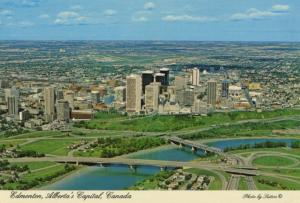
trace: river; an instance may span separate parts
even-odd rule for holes
[[[159,171],[160,169],[156,167],[140,167],[135,171],[130,170],[128,166],[118,166],[100,167],[95,166],[91,167],[87,167],[74,173],[59,181],[42,188],[42,189],[53,190],[119,190],[127,188],[144,179],[153,175]],[[128,156],[129,158],[161,160],[180,161],[190,161],[200,157],[203,153],[200,151],[193,153],[190,149],[175,147],[170,147],[166,148],[161,148],[161,149],[143,153],[138,152]],[[237,139],[217,141],[207,143],[208,145],[218,147],[222,149],[229,147],[235,147],[246,144],[252,145],[258,143],[269,141],[280,142],[286,142],[289,146],[292,141],[296,141],[296,139],[268,139],[261,138],[257,139]]]

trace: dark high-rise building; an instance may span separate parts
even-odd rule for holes
[[[56,100],[63,100],[64,98],[64,94],[63,90],[57,90],[56,93]]]
[[[217,92],[217,82],[212,80],[208,81],[208,98],[207,103],[213,106],[217,105],[216,104]]]
[[[169,85],[169,69],[167,68],[161,68],[160,71],[161,74],[162,72],[165,76],[164,84],[161,84],[167,86]]]
[[[229,81],[227,80],[223,80],[222,83],[222,94],[221,94],[223,98],[228,98],[229,94]]]
[[[155,77],[155,82],[159,82],[162,84],[160,85],[164,85],[167,83],[165,81],[166,77],[165,79],[165,74],[163,73],[156,73],[154,77]]]
[[[57,106],[57,118],[60,122],[61,121],[69,122],[70,118],[70,112],[71,114],[69,104],[68,102],[63,100],[59,100]]]
[[[145,93],[145,87],[151,83],[154,82],[154,78],[153,71],[146,71],[142,72],[142,91],[144,95]]]

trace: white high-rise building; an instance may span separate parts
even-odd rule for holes
[[[127,81],[126,88],[126,112],[131,113],[139,113],[141,110],[141,101],[142,87],[142,83],[141,76],[137,75],[131,75],[126,77],[126,83]]]
[[[71,109],[74,109],[74,99],[75,95],[73,91],[67,91],[65,92],[64,93],[64,99],[66,102],[67,100]]]
[[[18,115],[18,99],[14,96],[10,97],[8,97],[7,100],[8,114],[11,116],[17,117]]]
[[[186,88],[188,83],[189,78],[184,76],[175,76],[174,84],[175,86],[176,91],[178,90],[182,90]]]
[[[115,93],[115,101],[121,103],[126,101],[126,87],[124,86],[120,86],[118,87],[117,87],[114,89]]]
[[[200,84],[200,72],[198,68],[194,68],[192,71],[192,85],[197,86]]]
[[[47,87],[44,89],[44,93],[45,111],[46,120],[49,121],[53,121],[55,116],[55,89],[52,87]]]
[[[17,89],[17,88],[13,86],[13,87],[9,89],[5,89],[5,97],[7,102],[7,98],[10,97],[15,97],[18,101],[19,99],[19,94],[20,96],[19,89]]]
[[[159,101],[160,83],[155,82],[148,85],[146,86],[145,91],[145,107],[147,111],[158,111]]]

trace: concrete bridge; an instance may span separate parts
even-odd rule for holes
[[[184,140],[183,139],[176,137],[168,137],[167,140],[168,141],[175,144],[182,146],[191,147],[192,151],[202,150],[206,153],[208,152],[218,154],[224,155],[224,154],[223,150],[215,147],[211,147],[204,144],[198,143],[192,142],[194,141]]]
[[[257,170],[250,170],[231,167],[225,166],[221,166],[210,164],[195,162],[181,162],[175,161],[153,160],[136,159],[120,158],[103,158],[81,157],[70,157],[59,156],[55,157],[27,158],[18,158],[8,159],[8,161],[12,163],[23,162],[43,162],[45,161],[62,163],[81,164],[90,164],[97,165],[102,167],[108,165],[122,165],[129,166],[129,168],[136,170],[140,166],[153,166],[158,167],[162,170],[164,170],[168,167],[173,168],[184,168],[182,167],[198,168],[210,170],[218,170],[223,171],[234,174],[254,176],[258,175]]]

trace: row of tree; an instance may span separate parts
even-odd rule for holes
[[[98,138],[97,142],[91,145],[91,147],[97,147],[101,149],[101,157],[108,158],[121,155],[130,153],[138,151],[163,145],[165,142],[163,139],[155,137],[151,137],[129,138],[120,138],[122,137],[114,138],[109,137],[107,138]]]
[[[224,152],[235,150],[241,150],[255,148],[272,148],[287,147],[287,143],[285,142],[279,142],[265,141],[267,142],[256,143],[252,145],[253,144],[243,144],[239,146],[235,147],[226,147],[224,150]]]

